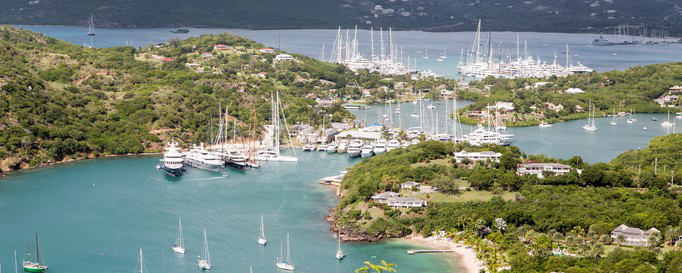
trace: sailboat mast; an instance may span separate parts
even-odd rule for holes
[[[143,262],[143,253],[141,247],[139,252],[140,266],[140,272],[143,273],[144,273]]]
[[[287,234],[287,263],[290,263],[290,245],[289,234]]]

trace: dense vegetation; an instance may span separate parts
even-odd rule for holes
[[[480,252],[479,257],[488,264],[489,269],[509,264],[511,272],[681,272],[682,254],[678,251],[667,252],[658,256],[662,249],[682,249],[682,240],[672,246],[682,233],[682,189],[675,180],[670,183],[672,175],[681,171],[680,161],[682,146],[682,135],[674,134],[654,138],[646,149],[626,152],[609,163],[585,164],[579,157],[563,160],[524,155],[514,147],[470,147],[466,145],[430,141],[377,156],[359,163],[346,174],[342,186],[343,196],[336,212],[340,224],[347,234],[386,237],[398,237],[417,232],[426,236],[445,230],[449,236],[473,246]],[[415,181],[438,187],[440,192],[449,195],[465,195],[469,191],[488,192],[495,195],[490,200],[448,201],[430,201],[426,208],[396,209],[372,202],[369,196],[382,191],[400,191],[400,184],[407,181]],[[663,232],[650,240],[652,247],[621,250],[608,245],[621,243],[609,237],[610,231],[621,224],[644,229],[656,228]],[[560,162],[581,170],[580,174],[574,170],[562,176],[517,176],[514,171],[520,162]],[[451,154],[460,151],[494,150],[503,154],[500,162],[453,162]],[[553,256],[552,252],[560,247],[575,256]],[[500,193],[510,191],[516,195],[512,200],[504,200]],[[372,212],[376,206],[381,213]]]
[[[350,119],[352,115],[337,103],[319,105],[314,98],[360,98],[364,89],[375,92],[382,86],[394,86],[397,81],[411,81],[405,78],[387,78],[375,73],[354,73],[341,66],[322,62],[295,54],[296,61],[276,63],[273,54],[265,54],[258,51],[263,45],[231,34],[207,35],[183,41],[175,40],[165,44],[143,48],[122,47],[99,49],[78,46],[12,27],[2,26],[0,30],[0,149],[0,171],[45,164],[66,159],[92,157],[111,154],[139,153],[158,150],[163,141],[175,138],[183,144],[210,141],[211,116],[217,125],[219,105],[229,108],[229,120],[241,137],[258,137],[263,124],[269,123],[270,111],[270,98],[275,91],[279,92],[289,124],[303,123],[320,126],[324,119],[338,122]],[[215,44],[226,44],[232,48],[220,52],[212,49]],[[432,80],[413,84],[430,86],[441,83]],[[198,63],[203,71],[190,68],[186,63]],[[205,52],[213,52],[213,58],[204,58],[199,55]]]
[[[184,26],[265,29],[300,28],[334,28],[340,25],[347,27],[358,25],[362,27],[393,27],[397,29],[420,29],[434,31],[473,31],[478,18],[483,19],[485,27],[493,30],[504,31],[583,32],[599,32],[612,33],[612,27],[621,24],[631,24],[638,32],[644,28],[669,31],[671,35],[679,35],[681,30],[678,1],[672,0],[647,1],[631,0],[601,1],[541,0],[485,0],[475,1],[455,0],[365,1],[352,0],[284,1],[209,0],[197,2],[177,0],[163,1],[141,1],[123,0],[114,2],[102,0],[61,0],[41,1],[5,0],[0,3],[0,23],[23,24],[86,25],[89,14],[94,13],[97,26],[116,27],[180,27]]]
[[[490,77],[473,83],[469,91],[460,92],[463,98],[476,100],[475,104],[468,106],[465,110],[480,110],[497,102],[513,102],[515,109],[507,125],[516,126],[537,125],[543,120],[554,122],[583,118],[587,118],[590,100],[595,108],[597,116],[633,110],[638,113],[645,112],[653,113],[658,112],[666,112],[669,108],[662,108],[654,101],[669,90],[669,88],[680,84],[682,72],[682,63],[665,63],[631,68],[624,71],[612,71],[599,73],[579,74],[563,77],[551,77],[547,79],[497,79]],[[564,91],[570,88],[580,88],[586,92],[581,94],[565,94]],[[471,90],[484,90],[487,85],[488,90],[483,93],[472,92]],[[542,86],[536,87],[535,82],[550,82]],[[562,105],[561,109],[552,107]],[[670,109],[674,113],[679,109]],[[583,110],[575,108],[579,105]]]

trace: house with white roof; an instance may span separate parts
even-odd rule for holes
[[[275,61],[290,61],[294,60],[293,56],[292,56],[288,54],[279,54],[275,56]]]
[[[583,89],[577,88],[569,88],[564,91],[564,93],[569,94],[578,94],[586,92],[582,90]]]
[[[472,161],[488,161],[499,162],[502,155],[501,153],[491,151],[473,152],[462,151],[460,152],[455,152],[454,155],[457,163],[461,163],[465,159]]]
[[[376,203],[387,203],[387,201],[389,198],[393,198],[400,197],[400,194],[393,192],[387,191],[389,192],[384,192],[376,194],[375,194],[370,198]]]
[[[660,231],[655,228],[651,228],[646,231],[642,231],[641,229],[637,228],[629,227],[623,224],[615,228],[611,233],[611,237],[615,242],[619,236],[622,236],[624,240],[623,244],[631,246],[638,246],[649,247],[649,237],[654,234],[660,235]]]
[[[412,181],[409,181],[401,184],[401,188],[404,189],[420,188],[420,183]]]
[[[387,198],[386,203],[388,206],[396,208],[405,208],[422,207],[426,206],[428,202],[417,198],[397,197],[393,197],[391,198]]]
[[[543,172],[550,172],[555,174],[553,175],[562,175],[570,172],[571,168],[570,166],[564,164],[552,163],[531,163],[527,164],[522,164],[517,170],[517,175],[523,176],[528,174],[535,175],[539,178],[543,178]]]

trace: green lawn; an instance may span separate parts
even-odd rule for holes
[[[494,196],[500,196],[503,200],[507,201],[514,200],[515,196],[515,193],[506,191],[498,195],[493,193],[489,191],[482,191],[474,190],[472,191],[466,191],[460,194],[453,195],[445,194],[437,192],[429,194],[429,198],[426,197],[426,194],[416,194],[410,197],[414,197],[438,203],[443,202],[456,202],[479,201],[487,201],[491,200]]]
[[[452,166],[452,163],[450,162],[451,158],[444,158],[442,159],[434,159],[427,163],[428,162],[422,162],[411,164],[411,167],[415,167],[426,166],[433,164],[437,164],[447,166],[449,167]]]

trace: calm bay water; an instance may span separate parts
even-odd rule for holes
[[[87,44],[96,47],[110,47],[131,44],[136,47],[147,46],[151,43],[161,43],[177,37],[182,39],[201,35],[228,32],[255,40],[268,46],[277,47],[281,44],[283,50],[316,58],[320,58],[323,43],[326,49],[325,58],[329,60],[337,30],[332,29],[268,30],[223,29],[209,28],[191,28],[189,33],[185,34],[170,33],[170,28],[136,29],[97,29],[97,35],[91,39],[86,35],[87,27],[75,26],[34,26],[20,25],[20,27],[80,45]],[[595,47],[589,46],[591,40],[599,36],[591,34],[541,33],[529,32],[519,33],[521,43],[520,50],[523,54],[523,43],[527,40],[529,55],[536,56],[547,62],[552,62],[556,53],[559,57],[558,62],[564,65],[566,44],[570,46],[573,62],[580,62],[598,71],[621,70],[635,66],[682,60],[682,44],[660,45],[650,46],[644,45]],[[436,73],[452,78],[456,77],[456,67],[459,62],[461,49],[471,48],[474,32],[460,32],[438,33],[414,31],[394,31],[394,36],[397,45],[403,49],[403,56],[406,63],[408,56],[416,60],[417,66],[420,70],[429,69]],[[508,32],[493,32],[491,45],[497,49],[501,46],[515,55],[516,49],[516,33]],[[359,50],[367,57],[370,53],[370,32],[366,30],[358,30]],[[437,62],[438,54],[445,49],[448,58],[441,62]],[[379,33],[374,32],[376,54],[379,55]],[[423,59],[424,48],[428,48],[429,58]],[[388,44],[388,34],[384,31],[384,42]]]
[[[616,126],[610,125],[611,117],[596,118],[596,124],[599,129],[595,132],[585,131],[582,127],[587,120],[576,120],[555,124],[550,128],[541,128],[537,126],[508,128],[506,132],[514,135],[512,145],[517,146],[524,152],[528,154],[541,154],[553,157],[567,159],[575,155],[581,156],[585,161],[590,163],[611,161],[619,154],[629,150],[645,148],[652,137],[673,133],[675,129],[659,126],[668,117],[664,114],[636,114],[638,121],[632,124],[626,122],[627,117],[618,117]],[[411,117],[412,113],[419,113],[417,105],[407,102],[400,105],[400,116],[396,114],[396,105],[389,111],[388,105],[384,104],[370,105],[368,110],[349,110],[360,120],[365,120],[369,123],[389,124],[392,120],[393,127],[399,127],[402,119],[402,128],[420,127],[420,119]],[[424,125],[427,131],[431,131],[437,127],[438,132],[442,133],[446,131],[452,135],[453,127],[451,120],[446,128],[445,118],[452,112],[452,100],[448,104],[446,113],[446,101],[432,102],[436,109],[430,110],[426,106],[432,103],[425,100],[423,104]],[[462,124],[458,124],[464,134],[471,132],[473,126]],[[467,101],[458,101],[457,109],[473,103]],[[682,125],[682,121],[671,116],[671,121],[676,122],[678,127]],[[391,120],[387,120],[382,116],[391,112]],[[652,121],[652,117],[656,117],[659,121]],[[647,126],[647,130],[642,129]]]
[[[415,247],[396,242],[370,243],[343,243],[347,256],[342,262],[335,259],[336,241],[323,218],[337,202],[330,188],[317,184],[320,177],[333,175],[357,162],[346,155],[298,152],[299,163],[267,163],[259,169],[244,171],[225,170],[222,174],[190,168],[182,178],[171,178],[155,168],[159,157],[132,157],[89,160],[16,173],[0,180],[0,262],[5,270],[12,268],[13,250],[17,250],[20,259],[25,257],[26,240],[33,242],[33,232],[39,232],[42,252],[52,272],[134,272],[138,248],[143,248],[148,269],[152,272],[199,272],[196,258],[202,251],[202,229],[207,229],[213,268],[210,272],[247,272],[251,264],[255,272],[277,272],[274,262],[279,253],[280,240],[290,233],[292,242],[292,259],[297,267],[296,272],[351,272],[365,261],[379,262],[383,259],[397,263],[401,272],[456,272],[454,262],[439,255],[407,255],[406,250]],[[187,253],[183,256],[174,254],[170,247],[177,237],[177,217],[182,217]],[[268,244],[265,248],[257,244],[260,213],[264,215]]]

